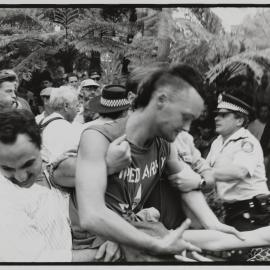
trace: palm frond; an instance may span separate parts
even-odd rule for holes
[[[237,75],[237,73],[242,72],[242,68],[241,70],[239,66],[238,69],[234,69],[237,65],[234,63],[239,63],[237,66],[241,65],[244,67],[249,67],[253,71],[255,75],[254,79],[260,84],[262,76],[263,76],[264,70],[270,66],[270,49],[265,49],[267,50],[259,51],[245,52],[232,57],[225,60],[221,62],[210,70],[210,71],[206,73],[206,77],[210,84],[214,82],[217,78],[223,75],[225,71],[231,73],[230,78],[231,78]]]
[[[20,29],[33,29],[31,30],[37,29],[45,31],[48,31],[52,29],[52,25],[50,24],[49,20],[44,17],[42,13],[38,9],[30,8],[5,8],[1,10],[0,15],[0,19],[1,25],[11,25],[16,27],[16,26]]]

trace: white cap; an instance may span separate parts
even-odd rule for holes
[[[87,80],[83,80],[80,85],[80,88],[87,86],[95,86],[99,87],[100,85],[93,80],[91,79],[85,79]]]

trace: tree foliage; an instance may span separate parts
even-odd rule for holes
[[[244,48],[235,37],[224,33],[219,18],[208,8],[169,8],[165,7],[151,8],[121,8],[112,6],[100,8],[29,8],[1,9],[0,14],[0,20],[3,24],[0,28],[0,66],[6,66],[8,62],[20,73],[27,70],[34,71],[38,67],[45,68],[47,59],[54,53],[60,59],[67,70],[71,70],[80,64],[76,59],[82,59],[82,54],[87,59],[91,59],[93,52],[97,52],[101,55],[111,54],[113,59],[118,59],[110,62],[102,63],[103,67],[109,63],[115,67],[106,67],[106,72],[110,71],[114,73],[121,70],[120,67],[125,59],[129,59],[131,66],[143,65],[155,62],[169,62],[184,61],[198,68],[203,73],[220,61],[237,53]],[[176,12],[183,11],[189,15],[180,17],[175,17]],[[37,66],[34,62],[34,56],[37,57]]]
[[[248,48],[253,50],[256,49],[260,50],[265,49],[270,47],[269,43],[270,37],[270,18],[269,20],[270,13],[270,9],[268,8],[258,8],[256,14],[252,16],[250,15],[246,16],[244,20],[243,19],[243,23],[234,29],[235,33],[243,39],[245,43]]]
[[[208,31],[213,34],[219,34],[222,32],[224,32],[224,28],[223,27],[220,19],[214,12],[209,9],[211,8],[201,8],[193,7],[195,8],[190,8],[191,11],[201,23],[204,28]]]

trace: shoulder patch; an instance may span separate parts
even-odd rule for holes
[[[248,141],[243,141],[241,145],[241,149],[242,148],[244,152],[250,153],[254,151],[254,146],[252,142]]]

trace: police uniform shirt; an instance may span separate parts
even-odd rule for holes
[[[225,202],[232,202],[250,199],[259,194],[268,194],[269,192],[266,182],[265,168],[264,166],[263,153],[259,142],[247,129],[241,128],[233,134],[224,142],[221,135],[218,136],[216,140],[212,143],[210,151],[206,159],[213,168],[217,159],[222,158],[228,159],[238,166],[247,169],[248,175],[243,180],[235,179],[227,181],[217,181],[216,184],[217,192],[220,198]]]

